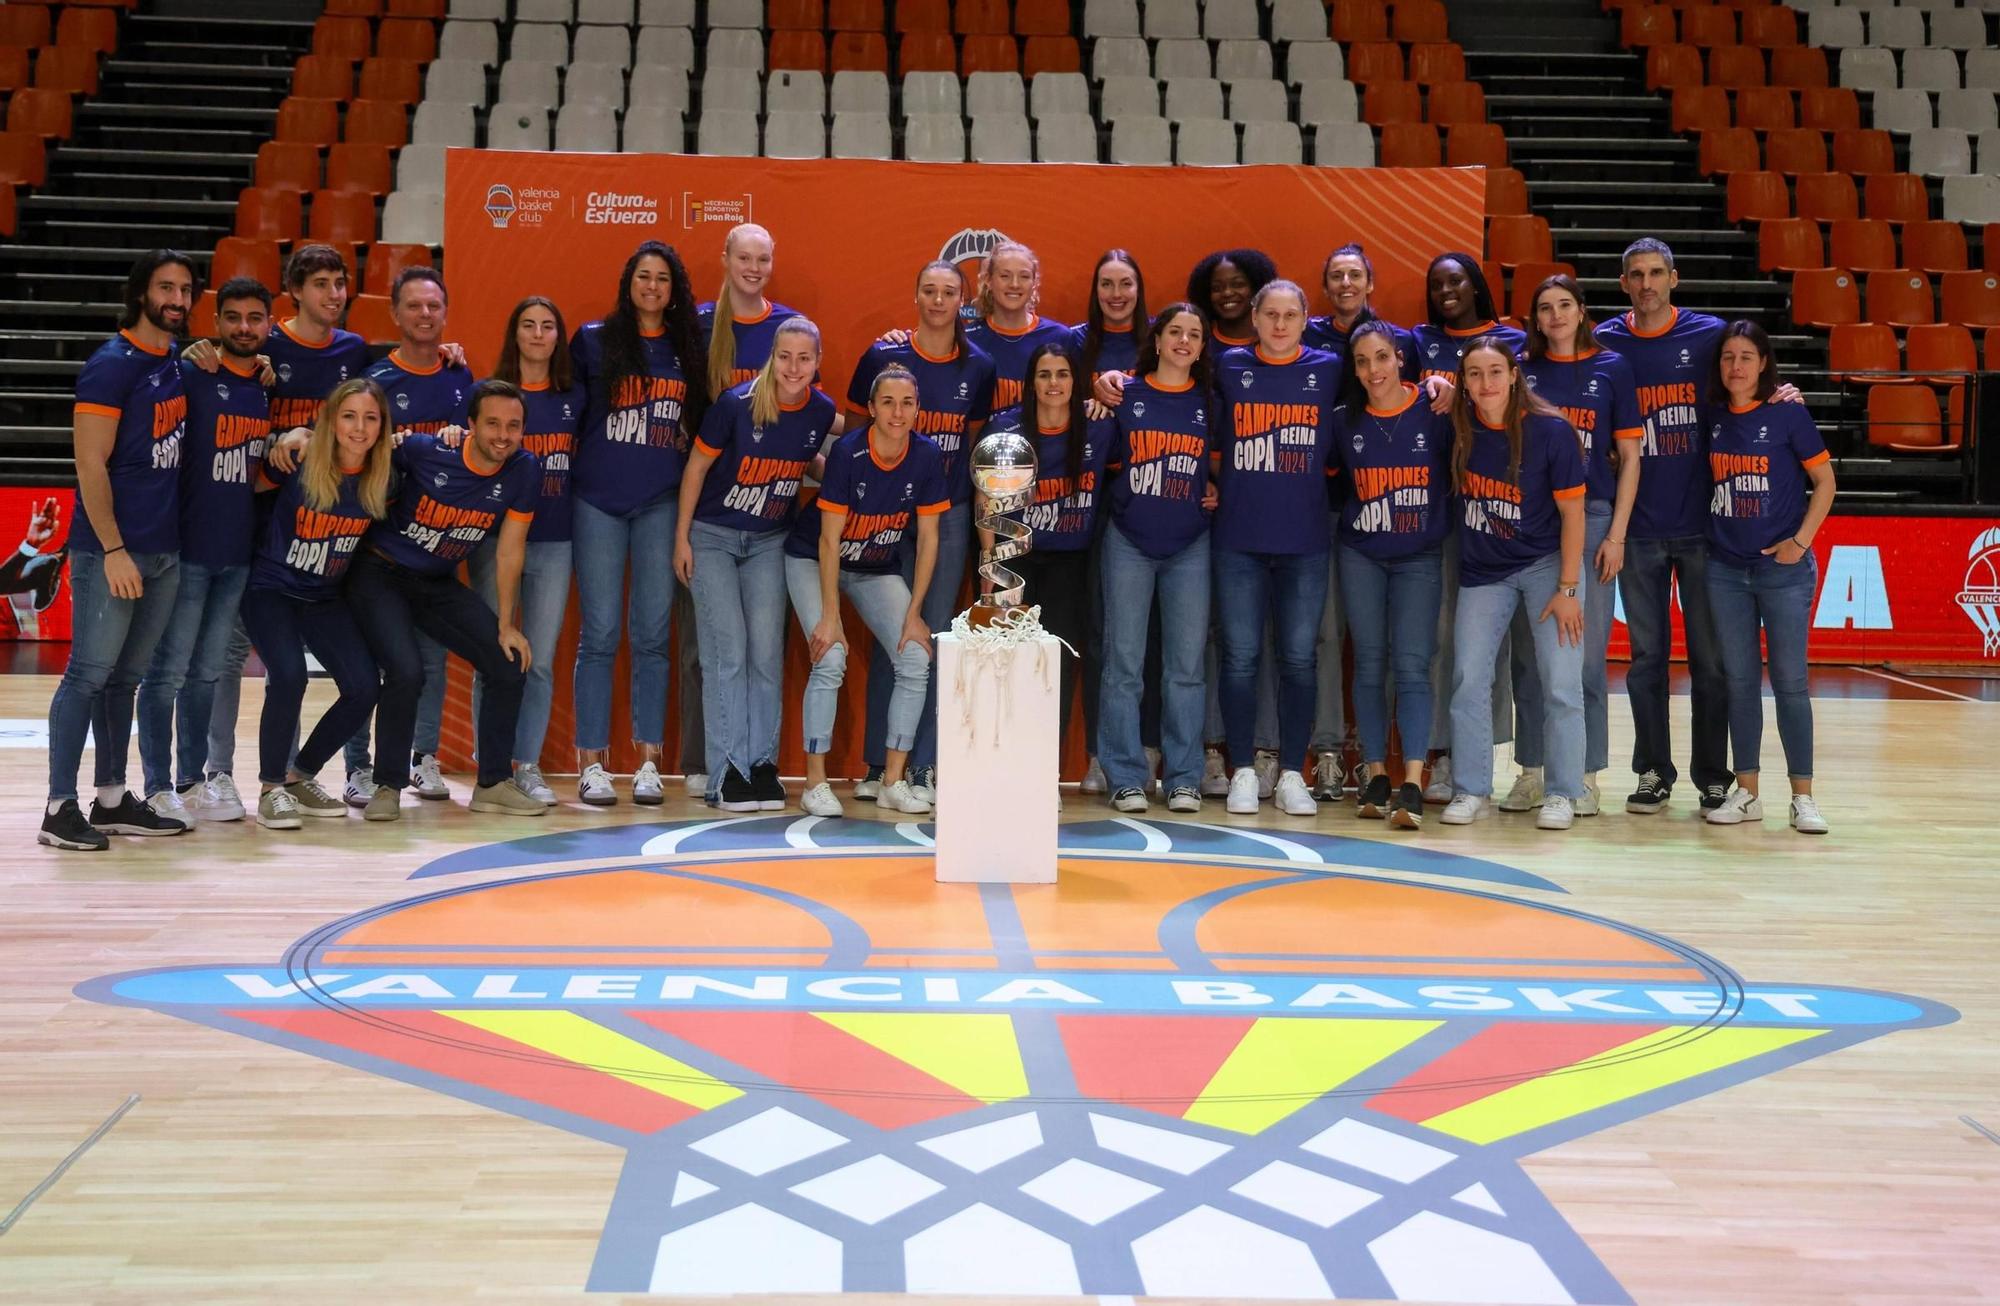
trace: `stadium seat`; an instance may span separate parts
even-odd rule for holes
[[[1193,39],[1163,39],[1155,43],[1152,70],[1154,76],[1162,80],[1184,77],[1206,78],[1213,76],[1213,66],[1207,42]]]
[[[1166,166],[1172,162],[1170,124],[1163,118],[1127,117],[1113,124],[1109,158],[1113,164]]]
[[[1934,275],[1965,270],[1970,266],[1967,241],[1963,227],[1957,222],[1940,220],[1906,223],[1903,232],[1903,251],[1902,264]]]
[[[619,149],[619,126],[617,110],[607,104],[576,102],[565,104],[557,114],[555,128],[555,148],[563,151],[605,153],[616,153]]]
[[[357,62],[366,58],[370,52],[371,37],[368,19],[358,17],[328,15],[315,19],[311,47],[311,52]]]
[[[1887,132],[1869,128],[1835,130],[1832,137],[1832,162],[1834,170],[1858,177],[1894,172],[1896,166],[1893,140]]]
[[[885,30],[885,11],[883,0],[826,0],[826,27],[833,32],[855,31],[862,32],[879,32]]]
[[[703,49],[709,68],[726,67],[757,69],[765,67],[764,45],[760,32],[734,29],[717,29],[709,32]]]
[[[827,150],[827,127],[821,112],[778,111],[767,114],[762,152],[769,158],[816,159],[825,157]]]
[[[837,158],[859,158],[888,159],[894,156],[892,130],[886,114],[863,110],[836,111],[833,119],[831,135],[831,155]]]
[[[770,0],[766,13],[766,23],[773,30],[819,31],[825,24],[826,15],[823,0]]]
[[[424,97],[424,73],[414,61],[377,56],[363,62],[357,84],[357,97],[363,99],[413,105]]]
[[[1746,126],[1758,131],[1770,131],[1793,128],[1796,123],[1796,110],[1794,97],[1790,89],[1779,87],[1746,87],[1736,93],[1736,125]]]
[[[50,46],[37,51],[34,64],[34,86],[72,94],[95,95],[99,88],[99,55],[94,51],[81,48]]]
[[[963,162],[966,157],[966,138],[962,119],[956,114],[906,116],[904,122],[904,157],[914,161]]]
[[[289,97],[280,104],[277,116],[274,140],[302,142],[318,146],[330,145],[340,140],[339,119],[339,104],[332,100]]]
[[[661,102],[629,105],[622,122],[621,150],[628,153],[685,153],[684,106]]]
[[[423,19],[384,18],[378,27],[375,40],[375,54],[413,60],[419,63],[427,63],[437,56],[437,27],[432,21]]]
[[[295,97],[343,101],[352,98],[354,90],[354,65],[343,57],[308,53],[295,61],[290,94]]]
[[[1105,121],[1113,122],[1126,117],[1154,117],[1160,114],[1160,87],[1151,77],[1122,77],[1104,78],[1100,96],[1101,116]]]
[[[685,115],[690,103],[687,72],[684,68],[642,67],[637,70],[631,84],[628,110],[642,106],[671,108],[678,115]],[[886,106],[886,85],[883,99]]]
[[[570,62],[575,63],[606,64],[629,69],[633,60],[633,48],[630,34],[625,28],[588,26],[578,28],[573,42]]]
[[[902,110],[905,115],[936,114],[959,115],[962,107],[961,82],[955,74],[947,72],[909,72],[902,79]]]
[[[536,103],[553,107],[561,101],[561,69],[556,63],[516,58],[508,61],[501,69],[498,81],[497,101],[507,103]]]
[[[1559,274],[1574,277],[1576,271],[1572,263],[1552,262],[1525,262],[1514,269],[1511,279],[1512,287],[1508,306],[1514,318],[1524,323],[1533,318],[1533,300],[1537,289],[1548,277]]]
[[[1979,8],[1949,8],[1939,7],[1930,9],[1928,41],[1931,46],[1960,50],[1977,50],[1991,48],[1985,15]]]
[[[411,143],[395,154],[394,190],[418,191],[443,193],[445,146],[426,143]]]
[[[1759,170],[1761,163],[1756,134],[1746,128],[1730,127],[1701,132],[1698,157],[1700,170],[1707,175],[1727,174],[1744,170]]]
[[[1270,46],[1261,40],[1231,39],[1217,42],[1215,76],[1226,82],[1271,80],[1274,75],[1274,64]]]
[[[1024,36],[1054,36],[1067,37],[1072,33],[1070,0],[1020,0],[1016,5],[1012,30]]]
[[[2000,48],[1971,49],[1965,53],[1963,85],[1969,88],[1993,91],[2000,90]]]
[[[1487,168],[1485,174],[1485,210],[1488,215],[1506,215],[1523,214],[1529,212],[1529,196],[1524,175],[1517,169],[1502,166]]]
[[[1318,0],[1275,0],[1272,7],[1271,40],[1282,43],[1327,42],[1330,34],[1330,18],[1326,6]]]
[[[1936,321],[1935,295],[1929,279],[1921,273],[1911,269],[1885,269],[1866,274],[1867,319],[1900,327]]]
[[[764,88],[764,107],[767,111],[800,112],[823,116],[827,108],[825,79],[817,70],[774,70],[767,79]]]
[[[1027,163],[1033,161],[1033,140],[1028,120],[1023,113],[993,114],[972,119],[970,138],[970,156],[972,161],[982,163]]]
[[[1708,84],[1723,86],[1732,90],[1766,85],[1765,54],[1759,49],[1737,45],[1716,46],[1708,51]]]
[[[240,276],[253,277],[268,287],[279,286],[282,275],[282,255],[277,241],[230,236],[221,238],[215,247],[207,279],[216,284]]]
[[[1747,171],[1730,174],[1727,181],[1726,200],[1726,218],[1733,223],[1788,217],[1791,213],[1791,201],[1782,174],[1770,171]]]
[[[1437,127],[1427,123],[1391,123],[1382,128],[1379,152],[1379,165],[1385,167],[1437,167],[1442,165],[1442,148]],[[1366,124],[1359,124],[1365,132]]]
[[[1830,224],[1828,258],[1831,266],[1842,267],[1859,274],[1900,267],[1893,230],[1885,221],[1872,218],[1840,218]]]
[[[1852,178],[1840,173],[1822,172],[1800,174],[1796,180],[1796,210],[1799,215],[1823,223],[1857,217],[1860,212],[1859,192]]]
[[[964,97],[967,115],[975,119],[984,116],[1026,116],[1026,89],[1019,75],[1003,72],[983,72],[969,75],[965,80]]]
[[[888,82],[885,74],[869,71],[846,71],[835,74],[831,82],[830,97],[832,110],[836,113],[855,112],[887,114],[890,102]],[[1087,88],[1084,100],[1087,106]]]
[[[1405,75],[1403,54],[1400,46],[1390,43],[1359,43],[1348,46],[1346,56],[1346,78],[1358,85],[1365,86],[1383,82],[1402,82]]]
[[[1545,217],[1530,215],[1495,215],[1487,219],[1487,252],[1491,259],[1509,268],[1525,263],[1551,261],[1553,254],[1549,225]]]
[[[707,21],[710,28],[732,28],[758,30],[765,26],[765,8],[762,0],[709,0]]]
[[[713,68],[703,77],[701,98],[704,111],[743,112],[757,114],[763,106],[763,95],[759,78],[747,70],[728,68]]]
[[[1894,329],[1882,322],[1849,322],[1832,326],[1828,342],[1828,367],[1830,379],[1837,381],[1852,378],[1861,373],[1900,371],[1901,363],[1898,340]]]
[[[1946,272],[1941,279],[1943,304],[1941,319],[1974,327],[1990,327],[2000,325],[2000,274],[1983,270]]]
[[[1064,36],[1037,36],[1029,36],[1023,44],[1021,56],[1021,74],[1030,79],[1042,73],[1078,73],[1082,67],[1080,50],[1075,39]]]
[[[1010,35],[973,35],[965,37],[959,64],[960,70],[967,76],[980,72],[1020,72],[1020,52],[1015,38]]]
[[[390,149],[379,144],[343,143],[329,147],[325,168],[325,188],[330,191],[356,192],[373,197],[384,195],[394,188],[394,168]]]
[[[705,111],[700,117],[697,129],[697,149],[700,154],[751,157],[760,154],[757,114],[739,111]]]
[[[563,105],[573,104],[606,107],[615,113],[625,107],[626,84],[625,69],[615,64],[572,63],[564,72]],[[676,79],[667,78],[670,83]]]
[[[1236,126],[1233,122],[1210,119],[1197,119],[1177,122],[1176,131],[1175,163],[1191,166],[1236,166],[1240,160]]]
[[[1152,76],[1151,52],[1146,42],[1139,38],[1103,37],[1096,41],[1092,52],[1091,75],[1096,80],[1101,81],[1114,76]]]
[[[1183,38],[1194,38],[1200,36],[1200,18],[1197,0],[1145,0],[1140,9],[1143,36],[1153,40]]]
[[[767,56],[769,69],[824,71],[827,64],[827,50],[824,36],[818,31],[777,30],[772,33]]]
[[[1908,370],[1924,374],[1923,379],[1928,383],[1956,386],[1964,385],[1970,374],[1980,371],[1973,333],[1959,321],[1947,321],[1938,323],[1912,326],[1907,333]]]
[[[1705,48],[1737,44],[1736,14],[1730,9],[1717,5],[1684,7],[1680,15],[1679,41]]]
[[[1861,124],[1858,98],[1852,89],[1844,87],[1806,87],[1799,91],[1799,120],[1801,126],[1830,132],[1848,129],[1858,129]]]
[[[1913,174],[1938,177],[1969,174],[1973,171],[1971,138],[1963,130],[1943,128],[1933,128],[1912,132],[1909,144],[1909,168]]]
[[[1670,127],[1676,133],[1703,132],[1731,126],[1733,122],[1728,92],[1722,88],[1702,85],[1678,87],[1673,91],[1670,103]]]
[[[579,23],[630,26],[634,18],[634,6],[632,0],[578,0],[577,15]]]
[[[261,144],[257,153],[254,184],[260,188],[311,192],[321,186],[321,159],[319,147],[309,142],[272,140]]]
[[[1869,444],[1911,451],[1937,451],[1946,446],[1943,418],[1936,393],[1927,386],[1890,383],[1870,386],[1867,398],[1868,437]]]
[[[1948,50],[1934,49],[1913,49],[1903,51],[1900,58],[1900,82],[1903,87],[1933,91],[1958,88],[1962,84],[1957,52]]]
[[[1428,120],[1442,126],[1484,122],[1488,120],[1484,92],[1476,82],[1458,82],[1432,86],[1429,91],[1426,111]]]
[[[514,17],[517,21],[568,24],[575,20],[575,0],[514,0]]]
[[[1800,270],[1792,278],[1791,320],[1798,325],[1823,328],[1862,321],[1859,289],[1852,274],[1845,269]]]
[[[1479,166],[1491,170],[1508,168],[1508,145],[1504,130],[1497,124],[1485,122],[1455,124],[1446,131],[1444,164],[1453,167]]]
[[[374,195],[353,191],[321,190],[313,193],[308,234],[315,241],[342,246],[369,242],[375,238],[377,218]]]
[[[46,179],[47,148],[39,135],[26,132],[0,132],[0,189],[11,189],[17,186],[41,186]]]
[[[955,0],[949,10],[949,26],[945,29],[963,35],[988,35],[1011,34],[1013,30],[1006,0]],[[904,5],[899,3],[897,8],[899,16]]]
[[[1858,90],[1878,90],[1895,88],[1898,84],[1898,75],[1893,52],[1887,49],[1867,48],[1849,48],[1841,51],[1838,68],[1840,84]]]
[[[1806,268],[1822,268],[1828,265],[1819,227],[1816,223],[1804,218],[1772,218],[1759,225],[1759,267],[1765,271],[1794,271]]]
[[[1167,82],[1165,86],[1164,116],[1174,121],[1200,119],[1207,120],[1220,120],[1225,118],[1223,92],[1220,82],[1207,78],[1183,78]]]
[[[1802,128],[1787,128],[1771,131],[1766,140],[1766,167],[1786,175],[1823,172],[1827,170],[1827,154],[1824,134],[1814,129]]]
[[[1646,86],[1650,90],[1702,84],[1705,80],[1700,53],[1692,46],[1675,44],[1655,46],[1647,51]]]
[[[691,29],[678,27],[651,27],[640,29],[634,55],[635,67],[644,68],[664,67],[691,69],[695,63],[695,51]],[[879,33],[872,33],[878,45],[882,39]]]
[[[1328,122],[1315,125],[1313,162],[1320,167],[1365,168],[1377,166],[1376,144],[1372,130],[1364,124],[1353,122]]]
[[[394,323],[389,298],[385,295],[364,294],[355,297],[350,304],[346,321],[346,329],[360,335],[371,344],[377,345],[396,341],[399,337],[399,330]]]
[[[479,108],[487,104],[487,79],[485,66],[473,61],[441,60],[434,61],[425,72],[423,99],[469,104]]]
[[[692,28],[695,21],[695,0],[639,0],[639,23],[642,30],[651,27]]]
[[[1297,125],[1287,121],[1254,121],[1244,124],[1242,144],[1242,163],[1247,164],[1280,164],[1299,165],[1303,160],[1303,150],[1300,130]]]
[[[1086,0],[1083,17],[1083,31],[1086,36],[1101,38],[1106,37],[1138,37],[1140,33],[1139,9],[1136,0]]]
[[[0,45],[0,98],[15,90],[32,86],[32,63],[28,49]]]
[[[1769,84],[1801,89],[1826,87],[1829,83],[1829,72],[1825,52],[1817,46],[1787,46],[1769,50]]]
[[[1047,73],[1033,78],[1029,84],[1029,104],[1031,115],[1037,119],[1055,114],[1090,114],[1090,96],[1088,80],[1080,74]]]
[[[442,147],[473,147],[476,143],[476,122],[473,108],[469,105],[428,102],[418,105],[412,125],[411,136],[412,143]]]
[[[42,5],[22,4],[0,5],[0,45],[29,49],[49,44],[51,40],[51,9]]]
[[[1743,44],[1765,48],[1793,47],[1798,44],[1797,14],[1791,9],[1781,5],[1767,5],[1743,9],[1741,16],[1741,29],[1740,38]]]
[[[1940,92],[1938,98],[1937,121],[1940,127],[1948,127],[1969,132],[1988,130],[2000,125],[2000,106],[1996,105],[1994,92],[1984,88],[1949,88]]]
[[[546,152],[550,147],[549,106],[541,103],[504,101],[493,106],[487,121],[485,148]]]
[[[1334,0],[1331,9],[1330,34],[1334,40],[1350,46],[1360,42],[1383,42],[1390,39],[1389,16],[1386,7],[1368,0]]]
[[[1379,82],[1368,85],[1363,95],[1362,120],[1373,125],[1380,126],[1395,123],[1415,123],[1424,121],[1421,90],[1415,83],[1402,81],[1392,82]]]
[[[1237,81],[1229,87],[1229,116],[1238,123],[1260,122],[1284,122],[1290,119],[1288,95],[1283,84],[1273,79]]]
[[[1463,51],[1457,44],[1449,42],[1421,43],[1411,47],[1408,58],[1408,72],[1410,79],[1424,85],[1467,81],[1468,77]]]
[[[1884,219],[1893,223],[1926,221],[1930,218],[1928,190],[1923,178],[1907,173],[1887,173],[1866,177],[1863,189],[1864,212],[1867,217]]]
[[[1394,39],[1405,44],[1444,42],[1450,40],[1446,8],[1442,0],[1398,0],[1392,10],[1392,24],[1391,33]]]
[[[235,212],[234,233],[237,237],[284,242],[296,239],[302,229],[302,198],[299,192],[274,188],[248,187],[240,191]]]
[[[1036,149],[1038,162],[1095,163],[1099,161],[1097,126],[1094,120],[1085,114],[1053,114],[1039,118],[1036,124]]]
[[[885,37],[880,32],[858,32],[844,31],[836,34],[829,51],[830,70],[837,75],[844,71],[866,71],[886,73],[888,69],[888,51]]]
[[[438,58],[481,63],[485,67],[496,67],[501,62],[497,23],[488,21],[462,21],[454,19],[445,23],[439,33]]]
[[[1874,91],[1870,112],[1870,125],[1878,129],[1899,132],[1908,132],[1933,126],[1935,121],[1930,95],[1927,91],[1909,88],[1885,89]]]
[[[1322,81],[1346,81],[1346,66],[1341,47],[1329,41],[1311,42],[1293,42],[1285,51],[1285,80],[1293,86],[1310,85]]]
[[[1927,42],[1923,12],[1913,8],[1893,7],[1875,7],[1867,12],[1869,41],[1871,45],[1896,49],[1909,49],[1923,47]]]
[[[1948,220],[1977,224],[2000,222],[2000,177],[1983,175],[1945,178],[1943,189],[1943,217]],[[1991,265],[1995,260],[1996,246],[1990,239],[1985,247],[1987,262]]]
[[[904,75],[912,71],[926,71],[956,73],[958,69],[957,53],[950,35],[939,33],[911,33],[903,36],[899,41],[897,53],[897,70]]]
[[[1621,17],[1620,39],[1623,44],[1637,48],[1648,48],[1675,43],[1679,40],[1674,13],[1669,6],[1662,4],[1632,4],[1623,9]]]
[[[1330,122],[1359,122],[1359,102],[1354,84],[1343,80],[1307,82],[1300,87],[1298,118],[1303,123]]]
[[[406,105],[394,102],[363,100],[355,100],[348,104],[342,139],[349,142],[382,145],[392,148],[399,148],[409,140],[409,111]]]

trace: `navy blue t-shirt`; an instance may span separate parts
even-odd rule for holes
[[[335,328],[325,342],[315,345],[305,342],[285,323],[276,323],[268,338],[263,352],[270,358],[277,379],[269,389],[271,429],[281,433],[314,425],[327,397],[340,383],[368,373],[370,352],[365,340],[355,333]]]
[[[306,602],[334,600],[359,543],[373,523],[359,499],[359,474],[343,475],[336,503],[324,510],[313,509],[304,502],[303,478],[296,470],[288,474],[269,467],[265,478],[277,478],[278,488],[272,493],[273,507],[260,530],[249,582],[251,588],[273,589]]]
[[[1391,410],[1339,408],[1335,411],[1336,451],[1345,472],[1339,534],[1340,543],[1379,562],[1404,557],[1440,546],[1450,525],[1449,457],[1455,434],[1448,415],[1435,413],[1419,387],[1407,382],[1403,403]]]
[[[575,384],[560,392],[546,382],[536,386],[521,385],[525,411],[522,447],[537,458],[542,471],[541,490],[528,538],[530,543],[570,541],[572,534],[571,474],[579,425],[586,407],[583,386]]]
[[[98,348],[84,366],[76,383],[75,412],[110,418],[117,424],[107,466],[117,530],[122,545],[132,553],[170,553],[179,551],[179,485],[187,402],[179,361],[169,349],[153,350],[123,331]],[[99,553],[104,548],[90,520],[79,489],[75,497],[68,547],[78,552]]]
[[[1442,376],[1456,383],[1464,351],[1475,339],[1490,335],[1500,337],[1512,357],[1525,348],[1526,336],[1521,329],[1491,321],[1472,327],[1461,329],[1441,328],[1420,322],[1412,330],[1413,348],[1405,352],[1405,377],[1414,381],[1422,381],[1434,376]]]
[[[385,519],[369,533],[368,546],[385,558],[414,572],[431,575],[446,575],[478,549],[504,516],[530,521],[540,495],[542,478],[535,455],[519,449],[497,468],[481,470],[474,465],[475,454],[469,437],[456,449],[447,449],[434,436],[420,435],[404,440],[394,451],[393,464],[400,478]]]
[[[799,514],[784,547],[789,556],[818,559],[822,514],[839,514],[842,519],[840,552],[842,570],[883,574],[899,570],[905,538],[913,536],[917,516],[943,514],[950,506],[944,483],[942,457],[935,444],[923,436],[911,435],[900,459],[884,464],[871,443],[872,428],[863,428],[843,435],[828,453],[819,496]]]
[[[996,371],[993,359],[976,346],[936,359],[918,350],[914,336],[901,345],[878,341],[870,345],[857,365],[846,394],[849,405],[865,411],[870,387],[883,369],[894,362],[908,368],[916,379],[919,413],[913,432],[930,438],[944,455],[946,480],[953,505],[970,500],[969,454],[972,431],[986,421],[994,410]]]
[[[993,325],[990,320],[982,318],[966,323],[965,332],[971,344],[992,359],[996,374],[996,385],[989,407],[994,411],[1022,403],[1023,383],[1028,358],[1038,346],[1048,340],[1068,340],[1071,328],[1047,318],[1032,315],[1029,325],[1018,331],[1007,331]]]
[[[1107,504],[1112,520],[1137,549],[1156,560],[1173,557],[1209,530],[1209,513],[1201,506],[1207,490],[1213,441],[1209,420],[1210,393],[1191,380],[1176,389],[1158,385],[1150,378],[1137,378],[1128,385],[1115,416],[1116,432],[1107,455]]]
[[[1303,348],[1285,362],[1269,361],[1259,348],[1225,352],[1216,376],[1222,419],[1214,440],[1219,456],[1217,477],[1220,500],[1214,522],[1214,546],[1243,552],[1305,554],[1324,552],[1329,546],[1326,478],[1334,465],[1332,411],[1341,384],[1336,359],[1319,351]]]
[[[732,387],[754,378],[768,359],[779,327],[797,312],[774,301],[767,301],[765,312],[752,318],[737,317],[731,322],[735,348],[730,383]],[[711,339],[716,305],[713,301],[699,304],[697,311],[698,328],[704,340]]]
[[[608,393],[601,321],[580,327],[571,345],[577,382],[587,391],[587,409],[579,431],[572,485],[575,495],[604,513],[621,517],[656,503],[679,489],[689,441],[681,420],[688,391],[685,373],[665,332],[641,338],[647,374],[623,379],[616,394]]]
[[[1675,308],[1665,329],[1647,334],[1634,329],[1629,311],[1595,328],[1601,344],[1623,356],[1633,373],[1643,427],[1641,476],[1628,531],[1630,538],[1655,539],[1695,537],[1704,534],[1711,483],[1706,463],[1700,410],[1701,394],[1716,371],[1716,358],[1725,325],[1719,318]]]
[[[1091,365],[1091,381],[1108,373],[1132,374],[1136,369],[1140,333],[1132,327],[1114,328],[1107,326],[1102,332],[1098,356]],[[1071,329],[1072,342],[1081,357],[1088,329],[1087,324],[1079,324]]]
[[[785,529],[791,522],[804,471],[820,448],[837,412],[833,401],[818,389],[809,389],[796,407],[781,407],[777,421],[767,427],[756,425],[751,414],[751,392],[755,382],[745,381],[724,392],[707,411],[694,447],[716,459],[704,478],[694,514],[696,520],[735,530],[765,532]]]
[[[467,368],[439,362],[426,370],[414,367],[395,349],[369,368],[366,374],[380,385],[388,396],[390,422],[399,436],[437,434],[449,426],[468,426],[467,400],[475,379]]]
[[[1460,500],[1461,585],[1471,586],[1493,584],[1561,549],[1561,519],[1556,500],[1585,496],[1582,450],[1573,428],[1562,418],[1530,414],[1524,420],[1519,478],[1509,479],[1509,448],[1505,431],[1487,426],[1474,415],[1474,439],[1463,483],[1457,488]]]
[[[268,398],[254,362],[241,362],[225,354],[218,370],[212,374],[184,361],[180,365],[187,398],[187,426],[183,442],[180,493],[181,552],[182,560],[210,567],[238,567],[251,562],[256,531],[255,488],[270,430]]]
[[[1066,429],[1050,431],[1038,425],[1030,438],[1036,454],[1037,468],[1033,502],[1019,513],[1019,519],[1031,529],[1034,552],[1073,552],[1089,547],[1095,539],[1095,521],[1106,459],[1117,432],[1115,416],[1086,423],[1078,472],[1073,477],[1070,471],[1071,436]],[[995,415],[989,430],[1021,432],[1022,409],[1014,408]]]
[[[1588,498],[1608,504],[1616,499],[1617,472],[1609,461],[1617,439],[1637,440],[1643,437],[1631,368],[1620,355],[1600,348],[1578,356],[1550,356],[1521,362],[1522,372],[1539,397],[1559,410],[1575,429],[1585,449]]]
[[[1349,344],[1353,330],[1365,321],[1381,321],[1375,318],[1361,319],[1345,330],[1337,326],[1329,315],[1310,317],[1303,336],[1303,345],[1335,356],[1344,382],[1350,363]],[[1386,322],[1393,336],[1395,347],[1402,354],[1406,374],[1418,355],[1414,334],[1403,328]]]
[[[1742,569],[1781,565],[1762,551],[1796,535],[1803,522],[1810,493],[1808,470],[1828,461],[1830,456],[1816,424],[1802,404],[1762,402],[1745,409],[1708,410],[1708,456],[1712,486],[1707,535],[1715,558]]]

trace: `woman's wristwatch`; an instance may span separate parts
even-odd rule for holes
[[[1576,582],[1559,582],[1556,593],[1560,596],[1574,599],[1578,597],[1580,585]]]

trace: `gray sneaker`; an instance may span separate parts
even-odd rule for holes
[[[295,801],[300,812],[305,816],[321,818],[345,818],[347,808],[344,802],[333,797],[313,777],[288,783],[283,788]]]
[[[373,792],[363,811],[364,820],[373,822],[391,822],[400,820],[400,790],[372,785]]]
[[[555,806],[558,800],[555,792],[548,784],[540,767],[530,762],[515,766],[514,783],[526,794],[547,806]]]

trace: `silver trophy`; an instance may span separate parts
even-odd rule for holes
[[[1005,515],[1023,510],[1033,502],[1038,463],[1031,441],[1015,430],[986,433],[971,450],[970,477],[975,487],[985,498],[984,507],[975,524],[993,534],[993,547],[981,551],[978,573],[992,588],[975,602],[968,616],[971,625],[988,625],[1005,613],[1024,604],[1025,579],[1002,564],[1031,551],[1031,528]]]

